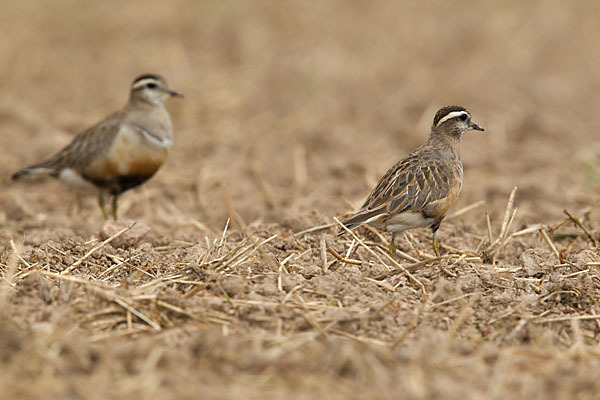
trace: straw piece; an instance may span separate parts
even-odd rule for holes
[[[69,273],[80,265],[89,257],[94,253],[112,241],[125,233],[136,225],[136,222],[133,222],[132,224],[124,228],[117,232],[113,235],[102,242],[95,246],[82,257],[65,270],[60,273],[64,275],[69,274]]]

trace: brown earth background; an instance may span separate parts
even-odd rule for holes
[[[600,151],[600,6],[594,1],[302,1],[2,1],[0,9],[0,150],[0,397],[9,399],[194,398],[457,399],[542,398],[600,398],[600,254],[594,242],[598,239]],[[11,172],[55,153],[79,132],[125,103],[132,78],[146,72],[159,73],[187,97],[168,102],[177,138],[168,161],[151,182],[121,197],[121,217],[152,228],[141,241],[126,248],[116,240],[99,248],[104,221],[92,197],[76,198],[52,178],[9,183]],[[357,208],[386,169],[425,141],[435,110],[447,104],[465,105],[485,131],[464,136],[462,147],[465,176],[461,197],[452,212],[475,206],[441,224],[442,260],[431,260],[431,232],[414,230],[397,242],[404,255],[392,263],[384,256],[389,237],[361,228],[356,233],[368,249],[347,236],[337,239],[334,226],[316,229]],[[590,234],[566,218],[564,208],[579,219]],[[223,234],[229,216],[240,215]],[[506,205],[516,185],[514,208]]]

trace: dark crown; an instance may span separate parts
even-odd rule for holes
[[[464,107],[455,105],[451,105],[453,106],[447,106],[442,108],[438,111],[437,112],[434,118],[433,124],[434,128],[438,124],[440,120],[450,113],[452,112],[463,111],[467,111]]]
[[[139,76],[133,81],[133,85],[134,84],[142,80],[148,79],[152,79],[160,81],[161,79],[161,77],[157,75],[153,74],[145,74],[140,76]]]

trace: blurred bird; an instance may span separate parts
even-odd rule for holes
[[[145,74],[136,78],[131,85],[129,101],[124,108],[110,115],[95,125],[77,135],[73,141],[59,152],[44,162],[27,167],[13,174],[11,179],[16,180],[26,175],[47,174],[57,178],[66,184],[80,190],[96,193],[104,218],[109,219],[105,207],[105,199],[112,197],[112,217],[117,220],[117,199],[122,193],[147,181],[162,166],[173,143],[172,124],[168,111],[164,107],[165,101],[171,97],[183,97],[178,92],[170,90],[165,79],[159,75]]]
[[[393,232],[390,247],[390,254],[393,258],[395,251],[395,234],[409,229],[421,227],[430,227],[433,233],[433,249],[436,256],[440,256],[437,235],[437,231],[449,208],[456,202],[462,186],[463,176],[463,168],[459,152],[460,139],[469,130],[483,131],[484,129],[472,122],[470,113],[462,106],[448,106],[440,109],[435,115],[428,142],[389,169],[368,197],[360,209],[353,216],[341,222],[350,230],[366,223],[383,231]],[[343,234],[346,230],[340,229],[338,236]]]

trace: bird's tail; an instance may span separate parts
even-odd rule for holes
[[[17,180],[26,175],[49,174],[51,174],[55,172],[53,168],[49,168],[45,162],[41,164],[33,165],[20,170],[11,175],[11,180]]]
[[[351,230],[362,225],[370,222],[375,219],[382,214],[382,208],[381,207],[371,210],[367,210],[363,209],[359,210],[356,214],[346,219],[341,222],[345,227]],[[343,235],[347,231],[342,228],[338,231],[337,236]]]
[[[347,222],[347,220],[345,220],[341,222],[345,227],[351,230],[361,225],[362,224],[352,224]],[[342,228],[340,228],[339,232],[338,230],[337,236],[341,236],[346,233],[346,230]]]

